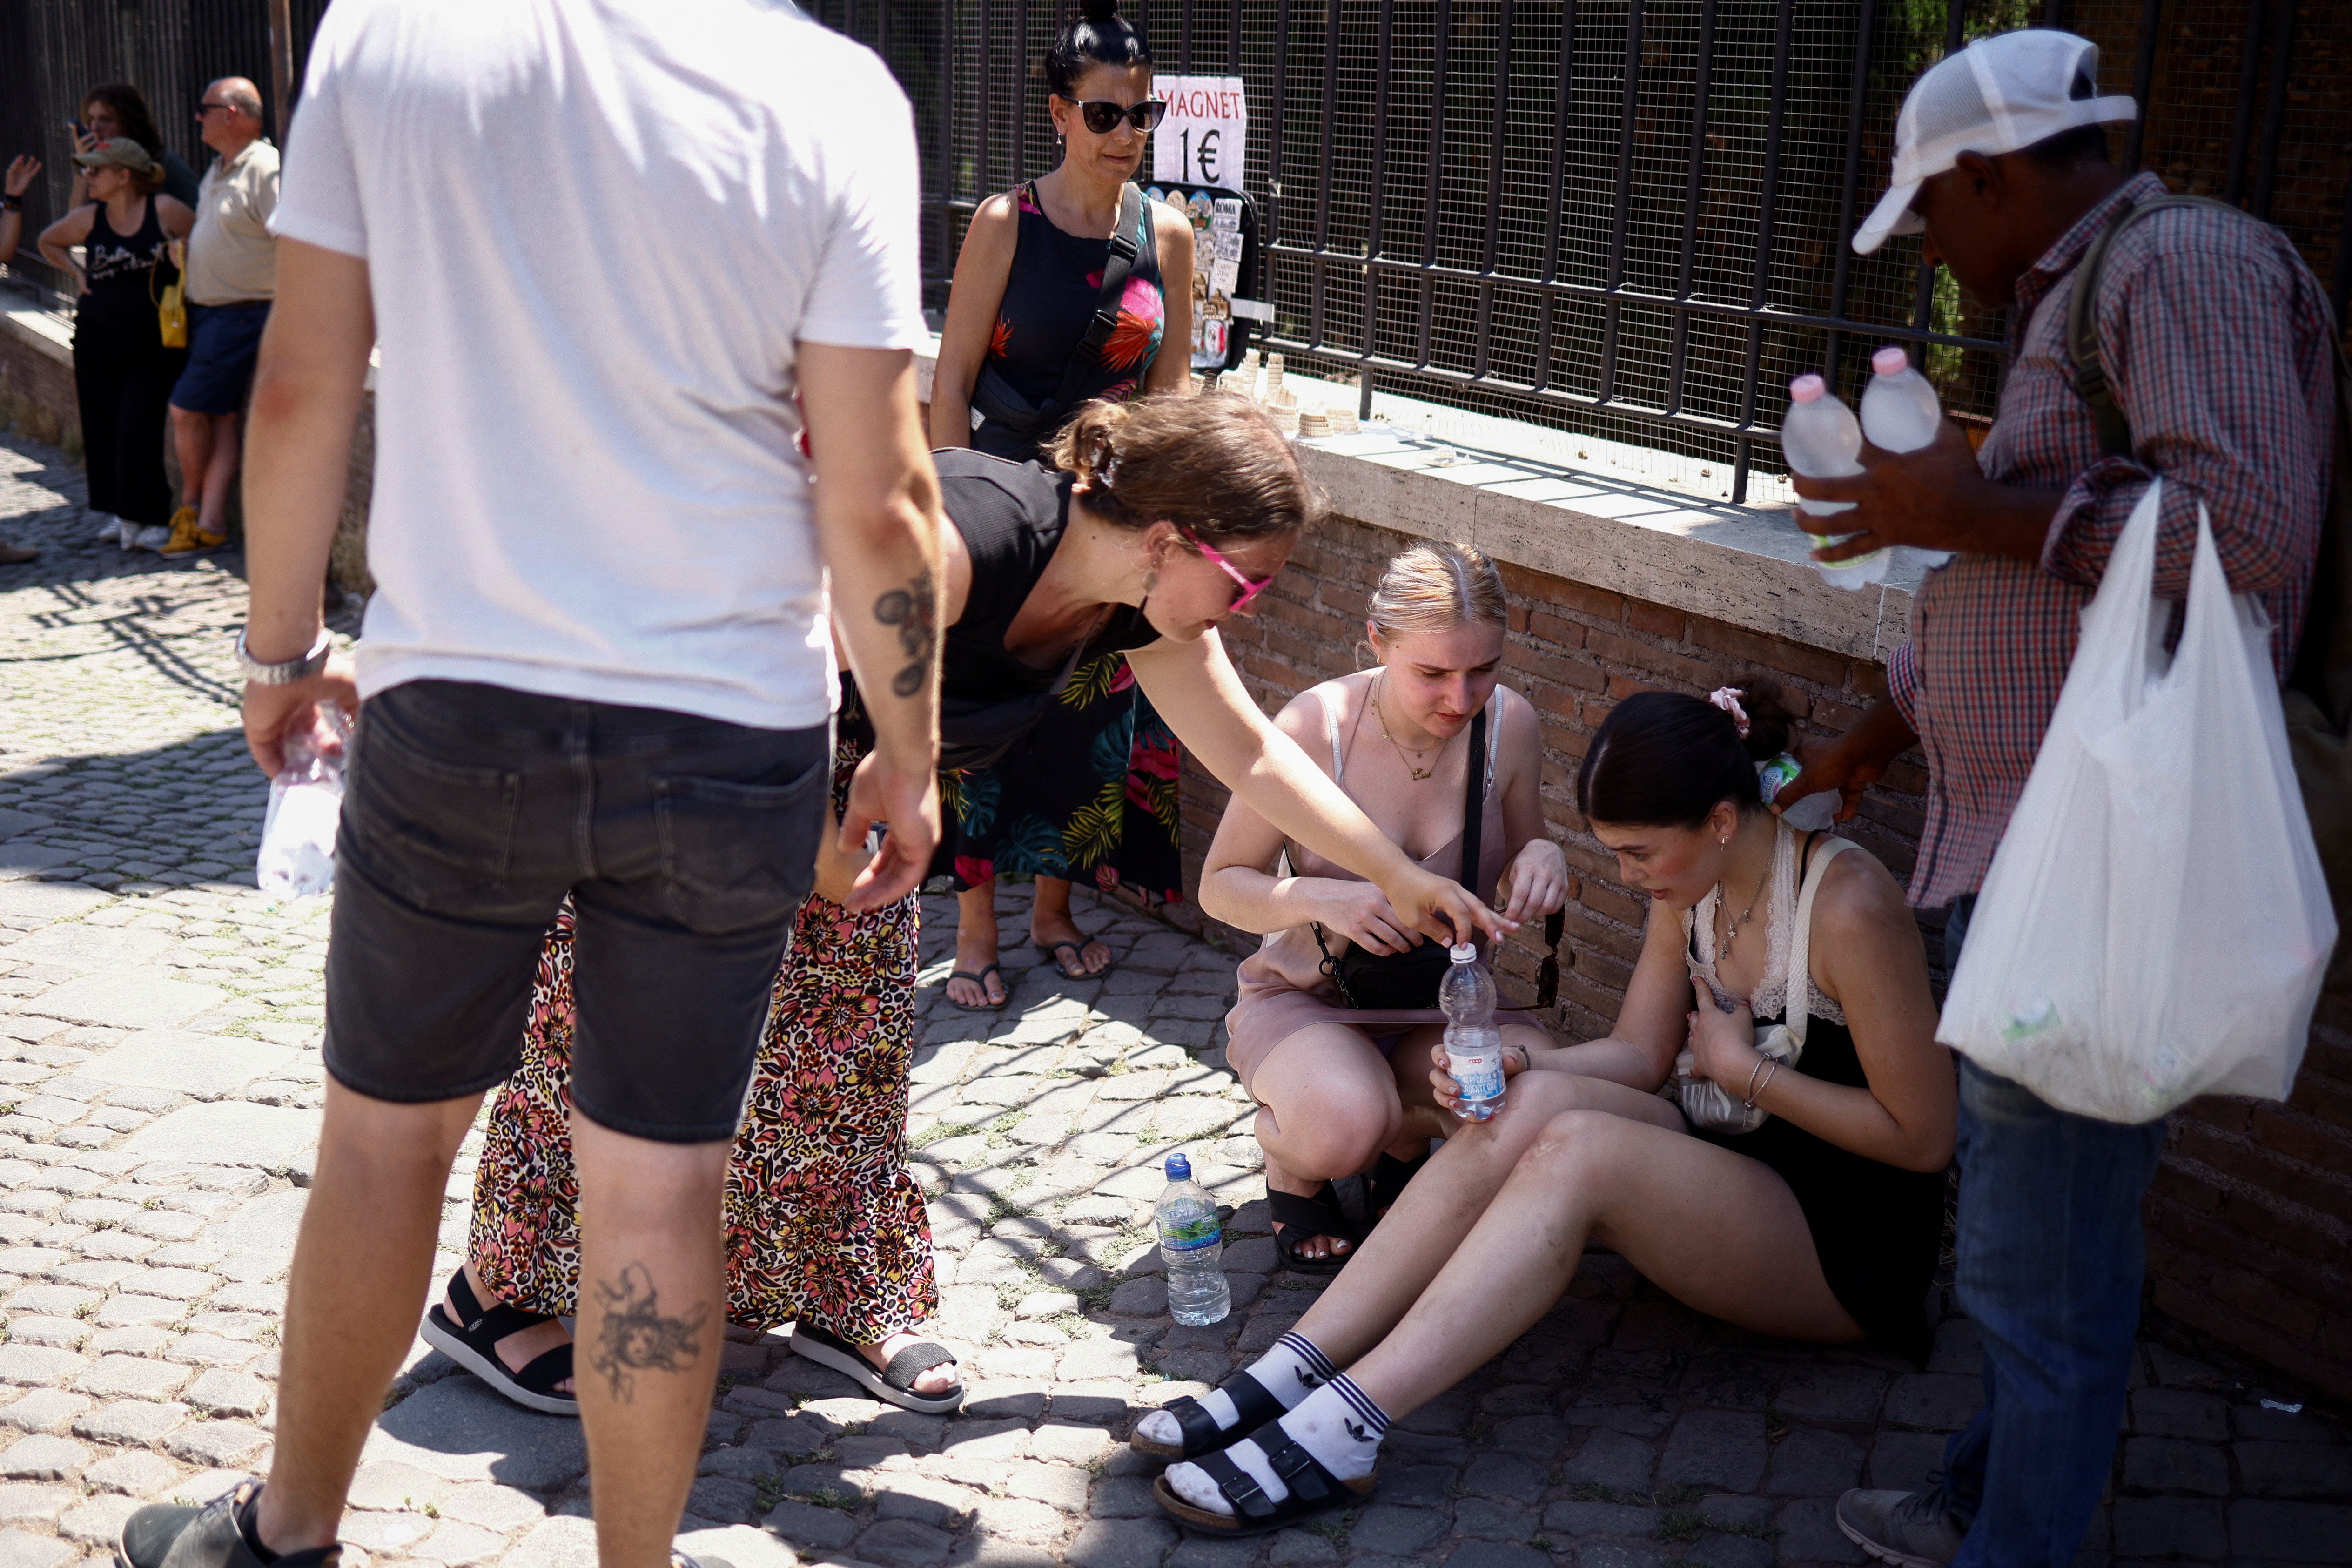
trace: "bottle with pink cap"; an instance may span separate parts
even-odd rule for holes
[[[1863,395],[1860,409],[1861,430],[1871,445],[1891,453],[1904,453],[1925,448],[1937,439],[1944,418],[1933,385],[1910,364],[1906,352],[1898,346],[1886,346],[1873,354],[1874,375]],[[1913,552],[1926,567],[1938,566],[1950,559],[1951,552],[1919,549]]]
[[[1783,416],[1780,435],[1784,455],[1790,470],[1811,478],[1841,477],[1864,472],[1858,458],[1864,437],[1852,411],[1829,393],[1822,376],[1806,374],[1790,382],[1791,404]],[[1816,569],[1826,582],[1852,590],[1885,581],[1889,563],[1886,551],[1880,550],[1853,560],[1832,563],[1815,561]],[[1799,508],[1812,518],[1825,520],[1853,508],[1853,502],[1801,500]],[[1849,536],[1807,531],[1817,549]]]

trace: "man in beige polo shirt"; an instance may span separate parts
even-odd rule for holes
[[[195,225],[185,245],[186,296],[190,309],[188,363],[171,396],[171,415],[184,483],[184,503],[173,515],[172,538],[161,552],[168,558],[217,548],[226,542],[225,509],[239,462],[239,423],[275,289],[276,241],[268,226],[278,201],[279,151],[261,136],[261,100],[252,81],[230,77],[211,83],[196,109],[204,142],[217,154],[200,182]]]

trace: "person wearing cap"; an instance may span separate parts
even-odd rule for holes
[[[168,542],[172,493],[162,458],[165,405],[187,359],[185,350],[163,346],[156,302],[178,274],[167,253],[170,243],[189,234],[194,216],[188,206],[163,192],[163,168],[138,142],[119,136],[74,155],[92,198],[44,229],[37,243],[45,260],[74,279],[79,300],[73,353],[90,511],[117,517],[122,548],[160,548]],[[69,253],[75,245],[85,247],[85,260],[78,266]]]
[[[276,240],[268,226],[278,198],[279,151],[262,136],[261,100],[254,82],[231,77],[210,84],[196,109],[204,141],[217,155],[202,178],[194,228],[185,245],[190,356],[171,399],[171,419],[184,489],[184,502],[172,516],[172,536],[162,551],[167,558],[216,549],[226,543],[224,514],[239,460],[239,424],[274,294]]]
[[[2075,649],[2079,623],[2127,518],[2154,479],[2165,480],[2156,595],[2184,598],[2202,507],[2232,592],[2258,595],[2269,612],[2276,671],[2291,668],[2313,582],[2328,478],[2334,332],[2323,290],[2284,237],[2263,223],[2213,208],[2168,208],[2133,226],[2109,248],[2094,307],[2106,372],[2132,434],[2129,457],[2105,457],[2092,408],[2074,391],[2063,336],[2073,278],[2095,241],[2135,205],[2167,193],[2155,174],[2129,174],[2108,163],[2104,125],[2135,117],[2131,99],[2099,95],[2096,47],[2064,32],[2034,29],[1979,40],[1928,70],[1912,88],[1897,121],[1893,186],[1853,238],[1859,253],[1908,233],[1982,306],[2007,310],[2011,367],[1980,454],[1949,424],[1931,447],[1899,457],[1866,447],[1859,476],[1793,481],[1801,497],[1853,501],[1854,538],[1815,552],[1828,562],[1895,544],[1958,552],[1918,592],[1909,642],[1888,658],[1888,695],[1842,738],[1810,749],[1790,796],[1836,786],[1851,816],[1864,788],[1916,742],[1930,772],[1926,823],[1908,896],[1915,907],[1948,910],[1946,957],[1956,963],[1980,885],[2032,765]],[[2073,1563],[2110,1471],[2138,1319],[2144,1260],[2139,1202],[2155,1172],[2166,1130],[2077,1117],[1964,1061],[1961,1075],[1957,1292],[1983,1344],[1985,1408],[1947,1447],[1941,1482],[1928,1491],[1850,1490],[1837,1504],[1841,1530],[1879,1560],[1915,1567]]]

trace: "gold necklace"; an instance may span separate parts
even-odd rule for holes
[[[1385,688],[1385,669],[1376,683],[1374,699],[1375,717],[1384,739],[1388,740],[1407,769],[1411,779],[1417,782],[1433,777],[1434,767],[1423,768],[1407,757],[1407,750],[1397,742],[1386,726],[1382,704]],[[1419,749],[1412,752],[1412,758],[1417,758],[1423,754]]]

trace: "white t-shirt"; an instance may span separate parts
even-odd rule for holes
[[[824,723],[835,700],[824,584],[794,405],[796,342],[904,351],[926,341],[919,298],[918,159],[908,100],[875,55],[777,0],[336,0],[317,33],[286,154],[278,234],[368,260],[379,342],[369,566],[377,583],[358,653],[362,694],[426,677],[683,711],[763,728]]]

